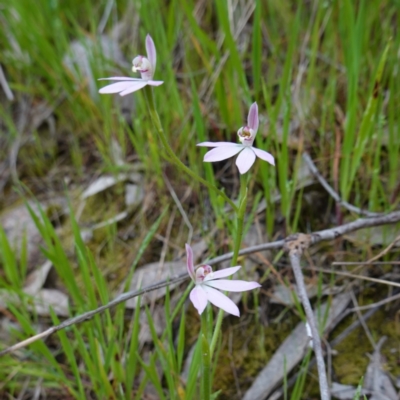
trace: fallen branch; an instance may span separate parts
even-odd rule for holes
[[[316,359],[318,372],[321,400],[330,400],[330,392],[326,372],[320,336],[314,316],[313,310],[308,296],[300,263],[301,256],[304,250],[308,248],[311,242],[309,235],[299,234],[293,240],[290,236],[285,244],[285,248],[289,253],[289,257],[296,282],[298,296],[303,307],[306,315],[307,322],[311,330],[312,339],[312,343]]]
[[[190,278],[185,270],[183,273],[142,289],[128,292],[121,295],[107,304],[78,316],[68,319],[57,325],[1,351],[0,356],[6,355],[26,346],[38,340],[43,339],[58,331],[75,324],[90,320],[96,315],[132,298],[138,297],[143,294],[163,287],[173,283],[177,283]],[[363,218],[337,227],[316,232],[306,235],[309,239],[311,245],[327,240],[332,240],[347,233],[361,229],[381,225],[392,224],[400,221],[400,211],[396,211],[382,216],[367,218]],[[285,245],[285,240],[281,240],[250,247],[239,252],[240,255],[246,255],[270,249],[281,248]],[[232,258],[233,253],[231,252],[207,261],[207,264],[214,265]]]

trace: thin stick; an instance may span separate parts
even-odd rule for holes
[[[311,329],[313,345],[313,348],[315,353],[319,378],[320,395],[322,400],[330,400],[330,394],[323,355],[319,332],[314,318],[314,314],[308,297],[306,289],[300,264],[300,260],[301,250],[297,249],[289,252],[289,257],[296,282],[298,295],[306,314],[307,321]]]
[[[348,310],[351,311],[349,312],[360,310],[358,311],[370,309],[372,308],[379,307],[390,302],[400,299],[400,293],[397,294],[392,296],[374,303],[363,306],[358,306]]]
[[[316,267],[308,267],[307,269],[316,271],[328,274],[333,274],[347,277],[355,279],[364,280],[396,287],[400,287],[400,283],[366,276],[353,274],[348,272],[334,270],[332,269],[328,269]]]
[[[13,101],[14,100],[14,96],[9,86],[2,68],[0,64],[0,84],[6,96],[9,101]]]
[[[64,321],[60,324],[52,327],[44,331],[12,346],[7,348],[0,352],[0,356],[11,353],[32,343],[48,336],[71,325],[90,320],[95,315],[113,307],[118,304],[146,293],[178,282],[183,281],[189,278],[187,271],[183,273],[140,290],[131,291],[122,294],[107,304],[95,309]],[[344,225],[306,235],[310,238],[310,244],[312,245],[324,240],[332,240],[340,236],[353,231],[374,226],[396,223],[400,221],[400,212],[399,211],[373,218],[363,218]],[[259,252],[267,249],[282,248],[287,240],[280,240],[274,242],[266,243],[240,250],[239,255],[245,255]],[[232,258],[233,253],[231,252],[207,261],[211,266]],[[324,271],[322,272],[339,273],[336,271]]]
[[[310,170],[320,183],[335,201],[340,205],[352,212],[369,217],[374,217],[382,215],[382,213],[369,212],[369,211],[361,209],[351,204],[346,201],[342,200],[338,193],[332,188],[318,170],[308,153],[303,153],[302,157],[308,166]]]
[[[366,261],[363,261],[359,262],[332,262],[331,265],[334,266],[345,266],[370,265],[374,265],[378,266],[383,265],[400,265],[400,261],[382,261],[376,262],[378,261],[372,262]]]
[[[353,304],[356,308],[355,311],[362,326],[366,335],[368,338],[375,351],[376,349],[376,344],[368,327],[365,321],[362,316],[361,312],[358,309],[358,303],[355,295],[353,290],[351,288],[350,293]]]
[[[151,291],[161,288],[170,284],[185,280],[190,277],[185,273],[157,283],[149,286],[143,289],[132,291],[122,294],[110,302],[96,309],[66,320],[59,324],[14,345],[0,352],[0,356],[13,352],[36,341],[47,337],[52,334],[69,326],[92,319],[95,315],[115,306],[132,298],[137,297]]]

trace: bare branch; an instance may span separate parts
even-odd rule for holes
[[[11,353],[36,341],[47,337],[56,332],[74,324],[90,320],[93,316],[102,312],[130,299],[171,284],[183,281],[190,278],[185,270],[183,273],[142,289],[128,292],[121,295],[107,304],[78,316],[66,320],[61,323],[27,339],[1,351],[0,356]],[[359,219],[350,223],[306,235],[309,239],[311,245],[327,240],[332,240],[347,233],[361,229],[379,225],[392,224],[400,221],[400,211],[396,211],[383,216]],[[288,240],[281,240],[273,242],[266,243],[241,250],[238,255],[245,255],[276,248],[282,248]],[[207,264],[214,265],[232,258],[233,253],[231,252],[207,261]],[[292,237],[286,239],[294,238]]]
[[[302,234],[298,234],[296,239],[289,238],[285,245],[285,249],[289,251],[289,256],[297,287],[297,293],[305,311],[307,322],[311,330],[313,348],[316,358],[319,380],[320,394],[322,400],[330,400],[330,394],[322,349],[320,336],[314,316],[311,304],[309,300],[300,263],[300,259],[303,252],[309,245],[311,241],[309,240],[310,236]]]

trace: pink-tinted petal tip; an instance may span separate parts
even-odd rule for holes
[[[156,66],[156,50],[155,45],[153,40],[149,34],[147,34],[146,39],[146,45],[147,57],[152,67],[152,70],[153,74],[154,74]]]
[[[256,102],[254,102],[251,106],[249,111],[248,118],[248,127],[252,129],[255,133],[257,133],[259,124],[258,111],[258,107]]]

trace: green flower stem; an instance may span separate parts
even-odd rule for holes
[[[169,144],[163,129],[157,112],[155,106],[154,98],[151,86],[146,86],[144,89],[145,96],[147,101],[148,108],[150,115],[158,133],[160,139],[168,155],[171,160],[179,169],[183,171],[191,177],[198,181],[209,188],[215,191],[219,195],[224,198],[225,201],[230,204],[233,209],[238,213],[238,208],[235,204],[224,192],[220,190],[215,186],[199,176],[191,170],[177,157]]]
[[[236,216],[236,229],[234,243],[232,262],[231,265],[236,266],[238,261],[238,257],[241,245],[243,234],[244,219],[244,215],[246,210],[247,190],[247,181],[248,177],[246,173],[245,175],[240,176],[239,208],[238,208]],[[218,314],[210,348],[211,358],[213,354],[217,343],[219,333],[221,328],[224,311],[220,309]]]
[[[201,316],[201,338],[203,367],[202,380],[203,395],[202,399],[206,400],[210,400],[211,396],[211,360],[210,347],[208,337],[209,339],[208,322],[208,313],[206,309]]]
[[[247,175],[240,175],[240,185],[239,204],[239,208],[237,212],[236,231],[235,241],[234,244],[232,262],[232,266],[236,266],[243,236],[244,215],[246,211],[247,199]]]

